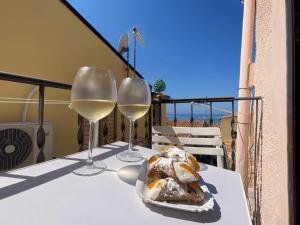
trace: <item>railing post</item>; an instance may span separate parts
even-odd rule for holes
[[[255,111],[255,127],[254,142],[255,140],[254,147],[254,158],[253,163],[254,169],[253,173],[254,173],[253,183],[254,193],[253,198],[254,196],[254,205],[253,216],[255,223],[255,224],[259,224],[257,220],[259,219],[258,212],[256,211],[260,210],[258,208],[258,199],[257,180],[258,176],[257,159],[258,155],[257,146],[257,139],[258,121],[258,99],[256,99],[255,102],[256,102]]]
[[[235,124],[234,113],[234,100],[232,100],[232,111],[231,128],[231,136],[232,140],[231,145],[231,155],[232,161],[231,170],[235,171],[235,145],[236,131],[234,129]]]
[[[161,109],[161,103],[159,103],[158,106],[158,123],[161,127],[162,124],[162,120]]]
[[[144,146],[147,147],[148,147],[148,135],[149,137],[148,128],[148,116],[149,112],[148,111],[145,115],[144,120],[145,136],[144,134]]]
[[[125,117],[122,113],[121,115],[121,141],[125,141],[125,128],[126,130],[125,121]]]
[[[104,121],[103,128],[103,141],[104,139],[103,144],[105,144],[103,145],[108,144],[107,135],[108,137],[108,128],[107,124],[108,116],[107,116],[102,120],[104,120],[103,123]]]
[[[43,127],[44,119],[44,93],[45,87],[42,85],[40,85],[39,88],[39,108],[38,112],[39,124],[39,128],[37,134],[37,145],[39,148],[39,152],[37,158],[36,163],[44,162],[45,160],[45,156],[43,150],[45,142],[45,132]]]
[[[134,132],[133,141],[136,145],[137,143],[137,133],[138,123],[136,119],[134,122]]]
[[[79,113],[78,116],[78,127],[77,136],[77,140],[79,147],[78,151],[81,152],[79,151],[83,151],[84,138],[83,123],[83,118]]]
[[[210,102],[210,123],[209,121],[210,125],[211,126],[213,122],[212,113],[212,102]]]
[[[193,121],[194,123],[193,110],[193,102],[191,102],[191,117],[190,119],[191,125],[192,128],[194,124]]]
[[[174,117],[173,122],[174,120],[174,125],[176,128],[177,124],[177,120],[176,109],[176,103],[174,103]]]
[[[117,115],[118,111],[116,105],[113,111],[114,115],[114,127],[113,125],[114,129],[114,138],[113,142],[116,142],[117,140],[117,131],[118,133],[117,124],[117,119],[118,113]],[[99,125],[100,127],[100,122]]]
[[[159,103],[154,103],[153,106],[153,111],[154,125],[161,125],[161,104]]]
[[[147,143],[148,141],[148,145],[147,147],[151,148],[152,146],[152,110],[153,106],[151,103],[150,108],[148,114],[148,138]]]

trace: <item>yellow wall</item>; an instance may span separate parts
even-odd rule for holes
[[[161,104],[161,122],[162,126],[166,126],[167,124],[167,115],[166,108],[166,104]]]
[[[121,59],[117,57],[111,49],[106,45],[79,20],[64,4],[59,1],[47,0],[28,0],[24,1],[16,0],[1,1],[0,14],[0,26],[1,30],[0,41],[0,70],[15,73],[34,76],[46,79],[67,83],[71,83],[76,72],[79,67],[87,65],[94,65],[103,68],[109,68],[115,73],[118,85],[124,75],[124,65]],[[77,125],[77,116],[75,112],[68,109],[66,105],[46,105],[45,110],[45,120],[53,122],[55,131],[54,132],[55,155],[59,157],[77,151],[78,148],[76,139]],[[0,81],[0,96],[15,97],[25,97],[28,92],[34,86],[2,81]],[[0,104],[0,122],[15,121],[20,121],[22,108],[22,104]],[[70,91],[48,88],[45,92],[46,99],[51,99],[70,100]],[[29,121],[37,121],[37,105],[29,107]],[[118,115],[118,121],[120,121],[120,115]]]
[[[223,140],[227,140],[230,139],[231,141],[231,129],[232,131],[231,124],[232,116],[224,116],[223,118],[222,116],[220,123],[220,127],[222,138]],[[237,116],[234,116],[234,120],[236,121]],[[234,130],[236,130],[236,125],[234,125]]]

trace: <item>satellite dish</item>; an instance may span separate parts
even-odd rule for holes
[[[128,35],[129,34],[126,33],[122,34],[122,35],[119,40],[118,47],[118,52],[121,54],[123,54],[128,51]]]
[[[125,53],[127,53],[127,76],[129,76],[129,46],[128,48],[129,37],[127,33],[123,33],[119,40],[118,47],[118,52],[122,55]],[[134,63],[133,70],[134,76],[136,73],[136,46],[138,40],[144,47],[145,40],[144,42],[144,40],[140,33],[140,29],[135,26],[134,26],[130,29],[130,33],[132,34],[134,41]]]

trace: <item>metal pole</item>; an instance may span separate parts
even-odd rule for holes
[[[254,147],[254,181],[254,206],[253,215],[253,219],[257,225],[257,218],[257,184],[257,138],[258,120],[258,100],[256,100],[255,119],[255,131],[254,142],[255,140]]]
[[[127,48],[127,63],[126,74],[128,78],[129,76],[129,69],[130,71],[129,66],[129,48]]]
[[[37,134],[37,146],[39,147],[39,151],[38,156],[36,162],[39,163],[44,162],[45,160],[45,156],[43,150],[45,142],[45,132],[43,127],[44,119],[44,90],[45,90],[44,86],[40,85],[39,88],[39,107],[38,111],[39,119],[39,126],[40,124]]]
[[[191,104],[191,117],[190,121],[191,123],[191,127],[193,127],[194,123],[193,110],[193,101]]]
[[[136,37],[134,34],[134,76],[135,78],[136,68]]]
[[[212,102],[210,102],[210,126],[211,126],[213,122],[212,113]]]
[[[84,119],[83,118],[79,113],[78,115],[78,127],[77,136],[77,140],[79,147],[78,151],[81,152],[79,151],[83,151],[84,138],[83,123]]]
[[[176,103],[174,103],[174,126],[176,127],[177,126],[177,122],[176,111]]]
[[[232,161],[231,170],[235,170],[235,143],[236,133],[234,129],[235,124],[234,113],[234,101],[232,101],[232,111],[231,128],[231,139],[232,137],[231,146],[231,157]]]

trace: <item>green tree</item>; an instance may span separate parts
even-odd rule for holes
[[[155,81],[154,86],[154,91],[160,93],[164,91],[165,91],[166,87],[166,86],[165,82],[161,79],[159,79]]]

